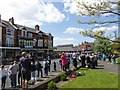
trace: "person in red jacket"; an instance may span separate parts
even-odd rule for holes
[[[66,72],[67,68],[68,61],[67,61],[65,53],[63,52],[61,56],[62,64],[62,68],[64,72],[65,70]]]

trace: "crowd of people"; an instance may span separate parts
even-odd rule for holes
[[[72,63],[73,68],[77,68],[78,64],[82,66],[79,67],[85,67],[93,69],[94,68],[97,66],[98,66],[98,60],[104,61],[108,61],[108,64],[114,64],[117,62],[115,60],[116,56],[111,54],[107,54],[103,53],[104,54],[98,53],[86,53],[88,54],[76,52],[72,53],[65,53],[63,52],[61,56],[61,58],[59,62],[63,71],[69,70],[70,66],[70,63]]]
[[[5,87],[6,82],[6,78],[9,77],[11,82],[11,87],[15,88],[16,87],[28,88],[28,83],[31,79],[35,84],[37,78],[45,76],[49,76],[48,75],[51,69],[51,60],[50,56],[43,60],[43,64],[41,64],[39,60],[34,60],[29,53],[23,52],[22,51],[20,59],[11,63],[8,69],[5,69],[3,64],[0,67],[0,72],[1,84],[1,88],[4,89]],[[69,53],[64,53],[64,51],[61,55],[59,62],[59,66],[60,65],[62,70],[65,71],[69,70],[71,67],[76,69],[78,66],[79,65],[81,66],[79,67],[89,68],[93,69],[94,68],[97,66],[98,66],[98,60],[106,61],[107,57],[108,59],[108,64],[112,63],[115,64],[115,55],[106,54],[102,54],[98,53],[99,54],[94,53],[90,53],[86,54],[82,53],[81,54],[77,52]],[[56,71],[57,71],[56,67],[57,67],[55,60],[52,65],[53,65],[53,70]]]
[[[11,62],[11,63],[8,68],[5,69],[3,64],[2,66],[1,64],[0,68],[0,72],[1,84],[1,89],[4,89],[6,84],[6,82],[7,76],[10,80],[10,87],[15,88],[17,87],[28,88],[28,83],[30,80],[35,83],[37,78],[45,76],[48,76],[49,71],[50,72],[51,59],[48,55],[47,59],[44,59],[42,65],[41,62],[38,60],[34,60],[29,53],[23,52],[21,54],[21,58],[20,56],[19,60]],[[54,67],[53,70],[56,71],[56,62],[53,62]]]

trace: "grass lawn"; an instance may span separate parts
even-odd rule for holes
[[[116,59],[116,62],[119,66],[120,65],[120,57]]]
[[[118,88],[118,75],[113,73],[110,73],[99,71],[88,69],[81,69],[76,72],[83,72],[87,75],[83,76],[79,76],[76,78],[70,78],[69,82],[63,85],[62,88]]]

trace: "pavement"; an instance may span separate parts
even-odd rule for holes
[[[119,70],[119,65],[117,64],[108,63],[108,61],[100,61],[99,59],[98,63],[98,67],[96,67],[96,70],[107,72],[112,73],[118,74],[119,72],[118,68]]]

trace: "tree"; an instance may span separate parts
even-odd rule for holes
[[[120,4],[120,1],[118,0],[93,0],[93,2],[91,3],[85,2],[88,0],[84,1],[86,0],[78,0],[77,3],[77,5],[78,15],[83,16],[95,16],[94,17],[96,16],[98,18],[106,14],[111,14],[112,16],[116,15],[114,16],[120,16],[120,6],[119,8]],[[84,24],[105,24],[112,23],[116,23],[120,22],[120,20],[116,19],[118,20],[113,20],[112,21],[110,20],[105,21],[103,20],[98,21],[100,20],[95,20],[95,17],[93,20],[93,17],[92,18],[92,19],[88,21],[85,22],[79,21],[79,23]]]
[[[107,25],[107,27],[112,24],[119,24],[120,22],[120,1],[118,0],[94,0],[90,3],[87,2],[87,0],[77,0],[77,7],[78,13],[77,15],[83,16],[87,16],[91,17],[91,20],[85,21],[80,21],[79,19],[78,23],[80,24],[84,24],[91,25],[97,24],[100,26],[97,26],[90,28],[89,29],[85,31],[82,31],[79,33],[85,36],[88,36],[92,38],[100,38],[107,39],[115,43],[120,43],[120,41],[112,40],[110,39],[112,38],[107,38],[108,36],[106,37],[105,35],[104,37],[102,36],[101,35],[102,32],[103,34],[102,30],[98,31],[92,31],[93,28],[104,27],[106,27]],[[97,19],[102,17],[103,17],[103,16],[107,18],[110,17],[119,17],[115,19],[111,19],[111,20],[109,19],[105,20]],[[106,14],[108,15],[105,15]]]
[[[100,38],[97,38],[94,43],[94,44],[93,48],[94,52],[107,53],[112,53],[112,44],[109,40]]]
[[[119,54],[120,52],[120,44],[118,43],[114,43],[113,42],[112,47],[114,51],[114,53]],[[117,39],[115,40],[120,42],[120,38]]]

